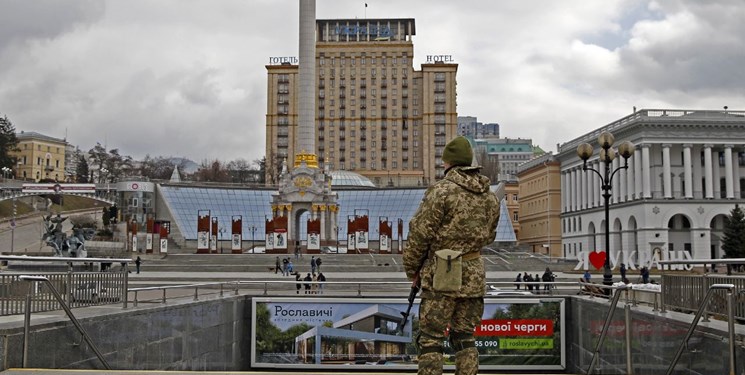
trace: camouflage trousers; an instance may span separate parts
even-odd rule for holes
[[[476,326],[480,324],[484,308],[483,298],[455,298],[440,296],[436,298],[422,299],[419,310],[419,334],[416,339],[419,350],[418,363],[418,375],[442,375],[444,362],[442,346],[446,338],[445,333],[449,327],[449,341],[455,353],[455,375],[476,375],[478,371],[478,351],[473,345],[473,333]]]

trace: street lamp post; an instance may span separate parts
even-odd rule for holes
[[[593,146],[588,143],[582,143],[577,148],[577,154],[583,161],[583,171],[589,170],[595,172],[601,180],[601,187],[603,191],[605,222],[604,228],[605,232],[605,256],[603,276],[603,284],[609,286],[613,284],[612,274],[610,263],[609,207],[611,194],[612,182],[613,178],[618,171],[622,169],[628,169],[628,158],[631,157],[634,151],[634,144],[629,141],[625,141],[620,144],[617,151],[612,147],[614,140],[614,136],[609,132],[605,131],[598,137],[598,142],[601,148],[599,152],[599,161],[604,164],[603,173],[595,169],[587,166],[587,161],[593,154]],[[611,164],[617,153],[624,158],[624,164],[611,171]]]
[[[252,248],[252,253],[255,253],[255,245],[254,240],[255,236],[255,232],[257,229],[255,225],[251,225],[250,229],[252,234],[252,240],[251,244]]]
[[[2,167],[1,169],[3,174],[3,178],[5,182],[6,180],[7,182],[8,176],[12,170],[12,169],[7,167]]]
[[[226,231],[226,230],[224,226],[220,226],[218,231],[220,236],[220,254],[224,253],[223,252],[223,236]]]

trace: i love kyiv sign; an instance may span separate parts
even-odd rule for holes
[[[620,252],[614,253],[615,257],[611,257],[610,262],[611,269],[619,268],[621,263],[625,264],[628,270],[640,269],[645,266],[651,269],[655,267],[659,270],[691,270],[693,265],[664,265],[659,263],[660,261],[681,260],[691,260],[692,258],[688,251],[669,251],[656,248],[652,252],[638,253],[637,251],[623,252],[623,260]],[[578,263],[573,270],[589,270],[592,266],[597,270],[603,269],[606,259],[606,252],[597,250],[592,252],[584,251],[578,253]]]

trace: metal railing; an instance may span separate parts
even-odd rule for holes
[[[44,283],[62,307],[73,324],[81,334],[83,338],[90,347],[107,370],[112,369],[104,357],[92,340],[86,331],[75,317],[70,308],[66,303],[64,299],[54,286],[46,277],[23,275],[18,278],[23,281],[29,283],[28,287],[28,291],[26,295],[26,303],[24,323],[24,332],[23,355],[22,363],[24,368],[28,367],[28,352],[30,337],[31,298],[35,293],[34,286],[38,286],[39,282]]]
[[[17,272],[3,272],[0,276],[0,316],[24,314],[29,307],[31,312],[41,312],[58,310],[62,308],[50,290],[39,284],[33,294],[30,304],[26,303],[26,286],[20,276],[33,276],[44,277],[60,293],[67,305],[74,308],[78,307],[109,304],[122,302],[126,308],[128,281],[128,264],[132,259],[91,258],[33,257],[21,256],[0,256],[0,261],[26,262],[67,267],[67,272],[35,272],[31,271]],[[91,268],[97,263],[111,263],[122,264],[118,272],[76,271],[72,264],[88,264]]]
[[[701,302],[694,318],[673,359],[666,373],[668,375],[672,373],[697,325],[701,317],[704,313],[710,298],[713,296],[716,290],[727,290],[727,308],[729,348],[729,359],[730,375],[735,375],[735,348],[733,304],[733,291],[736,285],[730,284],[714,284],[709,287],[705,296]]]

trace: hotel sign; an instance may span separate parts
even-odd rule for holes
[[[427,63],[440,62],[454,62],[454,60],[451,55],[426,55],[426,61]]]
[[[272,65],[280,65],[285,63],[294,64],[298,64],[299,61],[297,57],[293,56],[288,56],[286,57],[269,57],[269,64]]]

